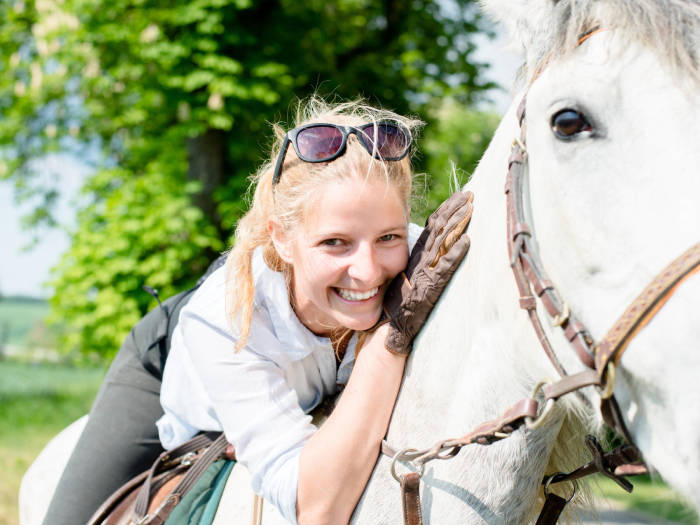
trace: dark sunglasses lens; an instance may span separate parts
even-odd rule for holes
[[[408,138],[406,132],[397,126],[392,124],[378,124],[376,127],[372,124],[363,127],[361,131],[362,140],[370,151],[375,152],[375,135],[376,137],[376,151],[381,158],[388,159],[395,159],[403,157],[407,151],[409,144]]]
[[[343,138],[343,134],[340,129],[330,126],[314,126],[301,130],[297,135],[297,143],[298,151],[303,160],[312,161],[318,161],[328,159],[337,153],[342,146]]]

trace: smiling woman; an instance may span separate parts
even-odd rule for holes
[[[388,425],[412,340],[469,247],[462,233],[471,213],[470,197],[460,191],[435,213],[423,229],[408,223],[412,178],[409,154],[418,122],[355,102],[332,106],[312,99],[299,114],[298,126],[286,133],[278,129],[276,148],[254,177],[255,191],[251,208],[237,226],[235,244],[223,267],[214,268],[180,311],[162,377],[142,364],[161,316],[156,310],[137,325],[116,357],[50,505],[45,522],[64,524],[84,523],[100,503],[123,482],[149,466],[162,450],[179,446],[201,431],[222,431],[236,449],[236,460],[250,473],[253,490],[275,505],[283,517],[291,523],[347,523],[375,464]],[[344,389],[344,394],[322,428],[314,427],[308,414],[326,398]],[[103,469],[87,468],[100,461]],[[379,322],[385,311],[388,323]]]

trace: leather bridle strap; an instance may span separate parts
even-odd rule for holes
[[[420,488],[420,477],[418,473],[414,472],[409,472],[400,476],[401,493],[402,501],[402,508],[405,525],[423,525],[419,488]]]
[[[537,421],[539,410],[539,402],[533,398],[524,398],[509,408],[498,418],[482,423],[461,438],[442,440],[425,450],[405,449],[398,452],[383,439],[381,446],[381,453],[392,459],[391,473],[400,483],[404,525],[422,525],[419,486],[424,464],[437,458],[444,460],[457,456],[462,447],[472,444],[488,445],[508,437],[524,424]],[[593,473],[598,472],[616,482],[629,492],[631,485],[623,476],[646,473],[646,468],[638,464],[639,456],[636,448],[630,445],[624,445],[608,453],[604,453],[594,437],[588,436],[585,441],[593,456],[593,461],[569,473],[556,473],[545,478],[546,486],[553,484],[575,480]],[[556,495],[550,492],[537,524],[542,525],[555,523],[566,501],[557,499]],[[396,461],[405,461],[413,465],[418,471],[396,475]],[[558,398],[547,391],[545,386],[545,400],[552,400]],[[596,380],[596,371],[590,371]],[[559,396],[569,392],[559,391]]]
[[[422,519],[419,488],[422,468],[429,461],[436,459],[449,459],[455,456],[463,446],[474,444],[488,445],[509,436],[529,419],[537,418],[538,404],[535,399],[524,398],[508,409],[497,419],[485,422],[479,425],[461,438],[442,440],[429,449],[421,451],[411,449],[396,452],[384,439],[380,451],[385,455],[392,458],[392,474],[400,482],[404,525],[422,525]],[[421,472],[409,472],[397,476],[395,470],[397,461],[409,461],[420,468]]]
[[[574,481],[597,472],[613,480],[628,492],[632,491],[632,485],[623,477],[647,473],[645,465],[640,463],[641,459],[637,448],[628,444],[624,444],[609,452],[605,453],[596,439],[588,434],[585,439],[585,443],[593,457],[592,461],[568,473],[559,472],[548,476],[543,480],[543,484],[549,484]]]
[[[528,421],[537,418],[539,406],[537,400],[530,398],[523,398],[509,408],[502,414],[498,418],[481,423],[466,434],[458,438],[444,439],[436,443],[431,447],[425,450],[407,449],[397,451],[383,439],[381,445],[381,453],[393,459],[392,473],[394,473],[396,461],[407,461],[419,467],[435,459],[449,459],[457,455],[462,447],[473,444],[488,445],[507,437]]]
[[[632,442],[616,401],[612,395],[614,386],[614,368],[631,339],[649,322],[682,282],[700,268],[700,243],[696,244],[668,266],[651,282],[615,323],[599,345],[595,344],[588,331],[569,308],[547,276],[540,262],[525,212],[524,199],[524,187],[527,170],[525,103],[524,97],[519,107],[517,116],[521,127],[520,138],[514,141],[509,162],[506,182],[508,247],[511,265],[520,296],[520,305],[527,312],[540,344],[562,378],[559,382],[544,388],[546,399],[556,399],[565,393],[574,392],[586,386],[596,385],[602,389],[601,412],[606,423]],[[543,329],[537,310],[536,297],[540,300],[555,326],[559,326],[582,362],[589,370],[569,377],[559,362]]]
[[[537,312],[535,295],[540,299],[555,326],[559,326],[583,363],[591,369],[594,365],[594,348],[592,339],[584,326],[569,309],[539,263],[537,252],[532,243],[530,226],[526,220],[523,198],[524,192],[523,185],[527,170],[527,153],[525,147],[526,124],[525,119],[525,97],[517,110],[522,132],[520,138],[514,142],[509,160],[505,189],[507,200],[507,224],[508,248],[511,266],[519,292],[521,308],[525,309],[542,347],[555,368],[562,377],[568,375],[557,358],[543,329]]]
[[[696,243],[662,271],[643,291],[626,310],[609,331],[598,345],[595,360],[595,367],[600,376],[601,385],[605,382],[609,364],[617,364],[632,338],[651,320],[680,285],[684,281],[700,269],[700,243]]]

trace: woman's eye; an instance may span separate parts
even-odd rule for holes
[[[551,120],[551,126],[554,133],[557,138],[565,140],[574,138],[581,133],[588,133],[592,131],[592,127],[584,115],[578,111],[573,109],[565,109],[556,113]]]
[[[388,234],[384,235],[379,238],[381,242],[386,242],[394,240],[398,237],[396,234]]]
[[[323,240],[321,244],[328,246],[334,247],[335,246],[340,246],[343,242],[339,239],[333,238],[335,239],[329,239]]]

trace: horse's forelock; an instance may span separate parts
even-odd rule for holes
[[[684,76],[689,76],[700,83],[700,61],[698,55],[700,48],[700,3],[696,0],[607,0],[603,2],[591,0],[560,0],[560,4],[569,4],[570,21],[562,20],[564,25],[559,27],[560,41],[554,44],[567,51],[577,47],[580,35],[594,27],[620,29],[622,34],[630,40],[637,41],[656,51],[661,61]]]
[[[625,38],[647,45],[659,55],[660,60],[681,75],[700,83],[700,2],[696,0],[511,0],[504,2],[497,0],[481,0],[485,8],[508,27],[512,37],[526,48],[528,71],[524,73],[529,78],[535,73],[535,69],[547,60],[552,60],[572,52],[578,45],[581,35],[595,27],[606,29],[618,29]]]

